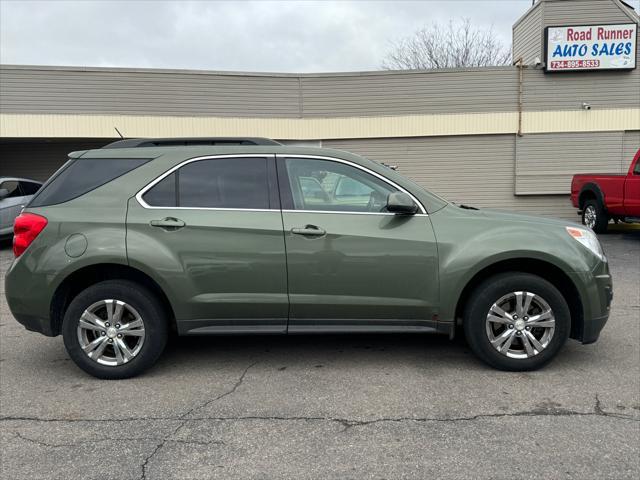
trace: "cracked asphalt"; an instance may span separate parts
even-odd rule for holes
[[[10,479],[201,479],[291,478],[295,479],[502,478],[637,479],[640,475],[640,230],[601,236],[614,274],[615,298],[609,322],[596,344],[583,346],[571,340],[552,364],[538,372],[508,373],[492,370],[475,359],[461,338],[451,342],[446,337],[410,335],[181,338],[172,340],[157,366],[141,377],[122,381],[99,381],[83,373],[69,360],[60,337],[48,338],[26,331],[11,317],[6,304],[3,281],[0,310],[0,477]],[[6,244],[0,254],[3,274],[12,259]]]

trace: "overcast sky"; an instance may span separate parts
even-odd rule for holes
[[[378,70],[391,43],[425,25],[468,17],[478,26],[492,29],[506,44],[510,44],[511,25],[531,4],[531,0],[484,1],[480,0],[452,1],[254,1],[250,2],[236,1],[94,1],[90,0],[60,1],[0,0],[0,63],[62,65],[171,68],[247,71],[300,72]],[[640,0],[631,0],[637,10]]]

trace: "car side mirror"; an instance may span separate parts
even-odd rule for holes
[[[418,212],[418,206],[408,194],[404,192],[393,192],[388,195],[386,208],[388,212],[399,214],[412,215]]]
[[[9,190],[4,188],[0,189],[0,200],[4,199],[5,198],[9,195]]]

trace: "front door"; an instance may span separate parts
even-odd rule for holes
[[[278,156],[278,169],[287,255],[290,307],[288,332],[321,331],[399,331],[434,328],[438,294],[438,270],[436,242],[430,220],[425,212],[415,215],[394,215],[385,211],[387,195],[399,189],[371,171],[339,159]]]
[[[191,160],[168,172],[155,183],[130,200],[127,218],[127,251],[130,264],[154,276],[168,296],[174,308],[179,331],[184,334],[261,332],[266,333],[285,333],[288,310],[285,249],[273,155],[250,156],[244,155]]]
[[[627,176],[625,180],[624,193],[624,209],[626,215],[634,217],[640,217],[640,149],[634,159],[635,163],[634,168],[630,171],[630,175]]]

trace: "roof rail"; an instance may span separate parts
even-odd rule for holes
[[[282,145],[271,139],[256,137],[196,137],[194,138],[148,138],[128,139],[116,141],[108,144],[102,147],[103,149],[126,148],[158,147],[171,146],[198,146],[215,145],[219,146],[232,145]]]

